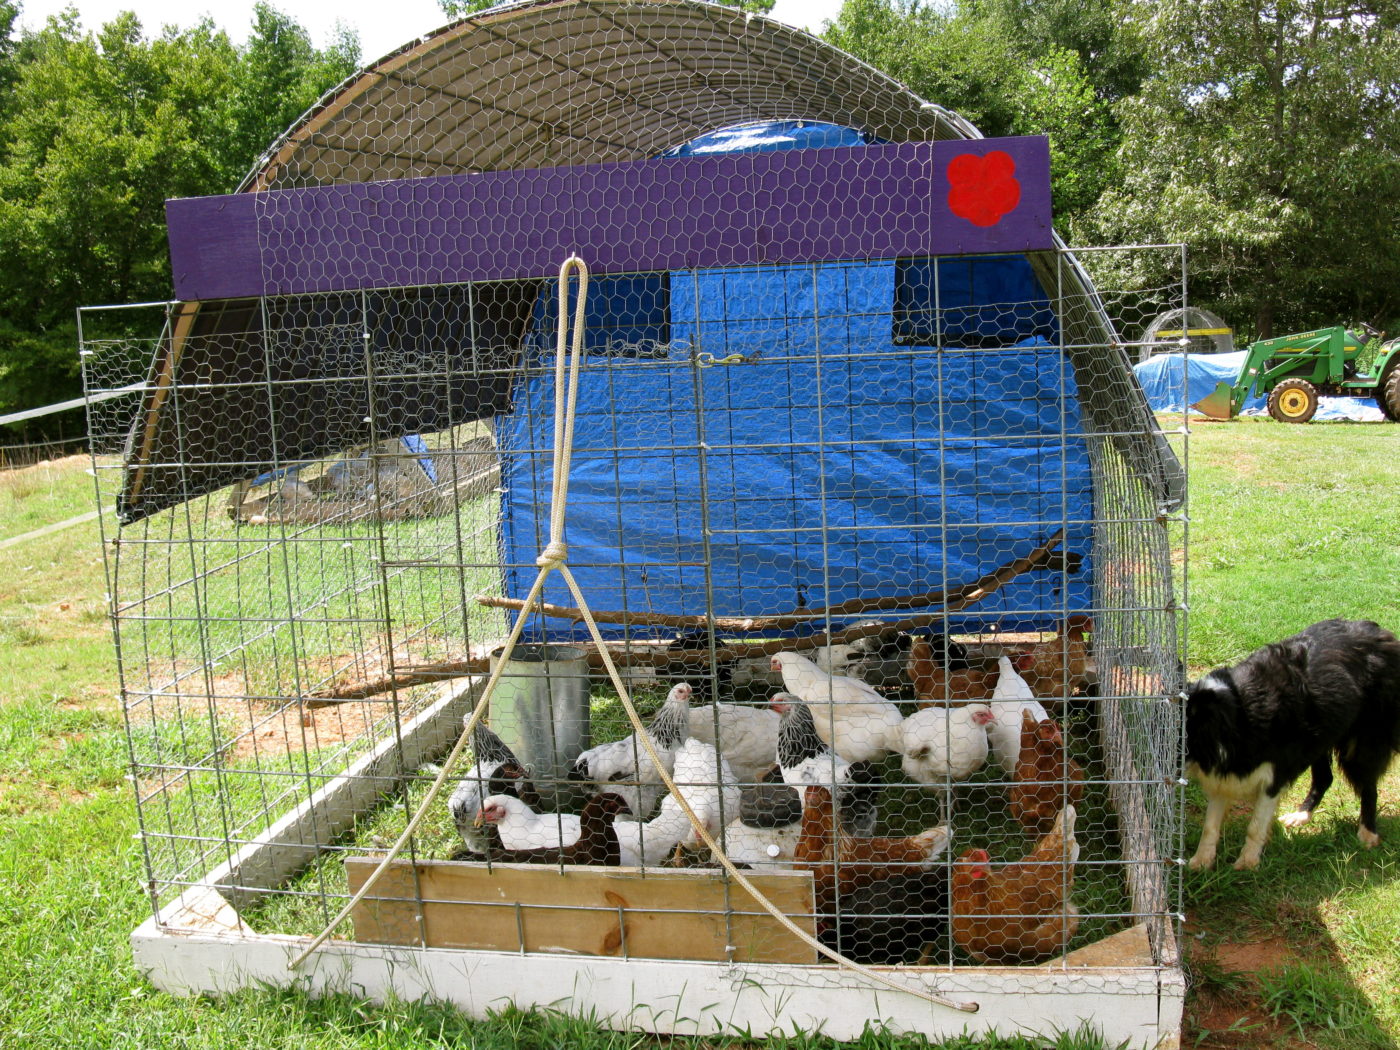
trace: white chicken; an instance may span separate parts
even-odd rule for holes
[[[581,753],[572,766],[569,779],[591,782],[600,789],[618,794],[624,799],[635,818],[643,820],[652,814],[665,791],[660,775],[635,732],[621,739],[598,745]],[[663,706],[655,713],[648,727],[648,732],[667,772],[673,772],[675,755],[688,733],[690,700],[693,690],[689,683],[681,682],[672,687]]]
[[[663,799],[661,812],[649,821],[628,820],[619,816],[614,819],[613,826],[619,845],[620,864],[626,866],[653,866],[661,863],[667,855],[680,841],[691,826],[685,815],[676,804],[667,805],[673,801],[669,794]]]
[[[689,737],[675,753],[673,778],[678,791],[710,834],[716,837],[722,824],[740,813],[741,792],[732,772],[713,746]],[[701,844],[700,837],[674,795],[667,794],[656,817],[647,822],[616,819],[613,824],[618,838],[622,865],[657,864],[677,842],[694,849]]]
[[[559,848],[573,845],[579,838],[581,831],[580,817],[572,814],[556,813],[538,813],[516,796],[500,794],[489,796],[482,802],[477,822],[495,826],[502,848],[509,850],[522,850],[546,848]]]
[[[802,792],[808,786],[821,786],[829,788],[836,798],[840,825],[846,833],[860,837],[872,836],[878,815],[877,806],[878,778],[870,762],[851,763],[841,757],[820,739],[811,709],[792,694],[779,693],[770,698],[770,705],[781,714],[778,753],[779,767],[785,782]]]
[[[729,764],[712,746],[694,738],[686,740],[676,754],[673,779],[679,791],[711,836],[717,835],[721,827],[740,812],[741,790]],[[681,839],[684,845],[695,848],[702,844],[699,835],[692,826]],[[675,800],[669,796],[663,802],[663,809]]]
[[[472,748],[475,764],[461,779],[449,799],[448,808],[468,848],[478,853],[486,851],[487,843],[476,823],[483,799],[494,794],[514,794],[528,803],[538,803],[538,796],[526,770],[517,757],[498,735],[480,722],[472,730]]]
[[[771,670],[781,673],[786,691],[793,694],[811,709],[819,737],[842,757],[852,762],[878,759],[898,749],[903,716],[898,707],[867,683],[858,679],[827,674],[808,659],[795,652],[780,652],[771,656]]]
[[[950,707],[932,706],[910,715],[902,725],[902,768],[910,779],[923,784],[935,785],[967,779],[986,762],[989,750],[989,732],[995,719],[988,704],[962,704]]]
[[[770,708],[724,703],[692,707],[689,712],[690,736],[718,748],[741,784],[757,783],[774,765],[776,760],[780,715]]]
[[[995,719],[987,728],[992,760],[1008,775],[1014,775],[1020,754],[1021,742],[1022,711],[1028,711],[1037,723],[1045,721],[1049,718],[1048,711],[1035,698],[1028,684],[1017,672],[1010,659],[1004,656],[998,659],[999,677],[989,705]]]
[[[725,829],[722,843],[730,860],[737,864],[745,864],[757,870],[780,870],[792,867],[797,844],[801,837],[802,822],[800,813],[795,821],[774,827],[754,827],[737,820],[732,821]]]

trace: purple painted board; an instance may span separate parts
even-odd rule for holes
[[[579,252],[597,273],[1037,250],[1052,248],[1048,143],[1044,137],[1015,138],[692,156],[613,164],[486,173],[172,200],[166,203],[176,297],[189,301],[552,276],[569,252]]]

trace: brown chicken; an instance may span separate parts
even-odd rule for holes
[[[1037,698],[1051,701],[1071,696],[1088,686],[1095,679],[1095,668],[1090,644],[1084,634],[1093,628],[1092,618],[1082,615],[1068,617],[1059,636],[1035,644],[1014,660],[1016,670],[1025,680]]]
[[[1082,802],[1084,771],[1074,760],[1068,757],[1060,726],[1053,720],[1037,722],[1029,711],[1022,710],[1020,755],[1015,770],[1015,783],[1010,787],[1009,802],[1011,812],[1028,831],[1044,833],[1052,827],[1059,812],[1066,803],[1077,804]]]
[[[908,668],[920,709],[951,703],[983,701],[991,698],[999,673],[995,663],[977,662],[950,648],[946,665],[940,658],[939,647],[923,639],[915,639],[910,646]]]
[[[994,868],[985,849],[973,849],[962,855],[954,865],[951,890],[951,922],[955,943],[980,963],[1038,962],[1063,949],[1078,927],[1078,910],[1070,899],[1079,848],[1074,836],[1075,809],[1071,804],[1062,811],[1053,828],[1023,860]]]
[[[794,867],[813,871],[818,913],[829,914],[834,911],[837,900],[862,887],[930,866],[947,846],[951,834],[946,824],[906,837],[855,837],[837,831],[831,792],[825,786],[808,786],[805,791],[801,833],[794,850]]]

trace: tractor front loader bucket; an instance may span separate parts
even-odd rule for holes
[[[1190,406],[1210,418],[1227,421],[1233,417],[1233,387],[1229,384],[1220,381],[1210,394]]]

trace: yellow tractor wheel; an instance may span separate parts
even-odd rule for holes
[[[1292,378],[1280,382],[1269,395],[1267,405],[1269,413],[1276,421],[1291,423],[1308,423],[1317,411],[1319,400],[1316,388],[1307,380]]]

